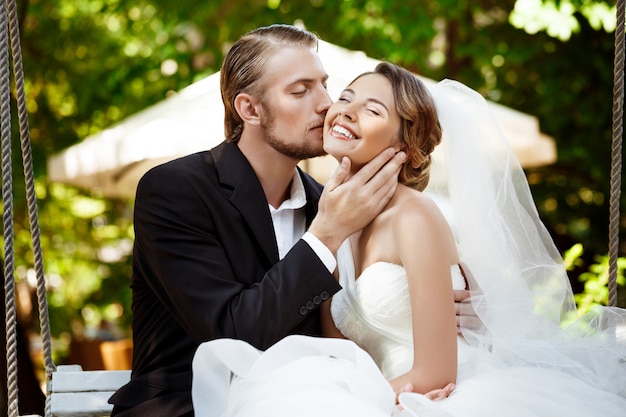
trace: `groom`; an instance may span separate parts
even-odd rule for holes
[[[225,110],[225,142],[212,149],[164,164],[146,173],[138,185],[134,212],[135,240],[133,258],[133,367],[131,381],[112,396],[113,416],[194,416],[191,399],[191,362],[198,344],[218,338],[240,338],[263,350],[289,334],[321,335],[318,305],[340,289],[333,275],[336,265],[334,254],[345,238],[364,227],[383,209],[397,186],[397,175],[406,155],[388,149],[348,180],[350,161],[346,158],[324,188],[296,166],[301,160],[322,155],[322,126],[331,100],[326,89],[327,75],[317,54],[317,38],[309,32],[286,25],[275,25],[251,31],[234,44],[221,67],[221,89]]]

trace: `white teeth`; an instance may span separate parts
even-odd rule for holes
[[[351,139],[356,139],[355,135],[353,134],[347,129],[341,126],[337,125],[336,125],[331,129],[335,132],[347,137]]]

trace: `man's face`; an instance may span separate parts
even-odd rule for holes
[[[323,155],[323,130],[325,114],[332,102],[326,88],[327,75],[315,50],[304,47],[284,48],[275,53],[266,64],[270,74],[267,80],[263,108],[262,124],[264,128],[267,143],[283,154],[297,160]]]

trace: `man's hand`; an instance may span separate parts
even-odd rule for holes
[[[406,156],[404,152],[395,153],[394,149],[388,148],[349,178],[350,168],[350,161],[348,157],[343,158],[339,167],[325,186],[319,202],[318,213],[308,230],[313,234],[334,253],[344,240],[354,233],[362,229],[374,219],[385,207],[395,192],[398,182],[398,175]]]
[[[469,300],[471,293],[469,290],[454,290],[454,294],[456,318],[457,334],[462,337],[462,329],[476,330],[481,327],[482,323],[476,314]]]
[[[470,297],[480,293],[480,287],[466,264],[461,263],[461,268],[466,284],[466,289],[462,290],[454,290],[454,297],[456,317],[457,333],[461,337],[463,329],[476,331],[484,327],[482,322],[474,310],[470,301]]]

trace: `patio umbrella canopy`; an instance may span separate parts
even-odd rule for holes
[[[179,92],[101,132],[49,158],[47,162],[49,180],[88,189],[99,189],[103,196],[132,199],[139,179],[150,168],[178,157],[212,148],[224,140],[223,121],[224,114],[219,87],[219,73],[215,73],[185,88]],[[537,119],[530,115],[490,102],[493,113],[514,150],[522,166],[527,167],[546,165],[556,161],[556,147],[553,139],[541,133]],[[363,52],[348,50],[320,40],[319,54],[325,68],[329,75],[328,88],[331,98],[336,99],[343,88],[360,73],[373,70],[380,61],[366,56]],[[327,156],[301,162],[301,167],[322,183],[326,182],[336,167],[336,160]],[[436,150],[432,169],[436,169],[440,157]],[[433,80],[420,77],[427,84],[433,84]]]

